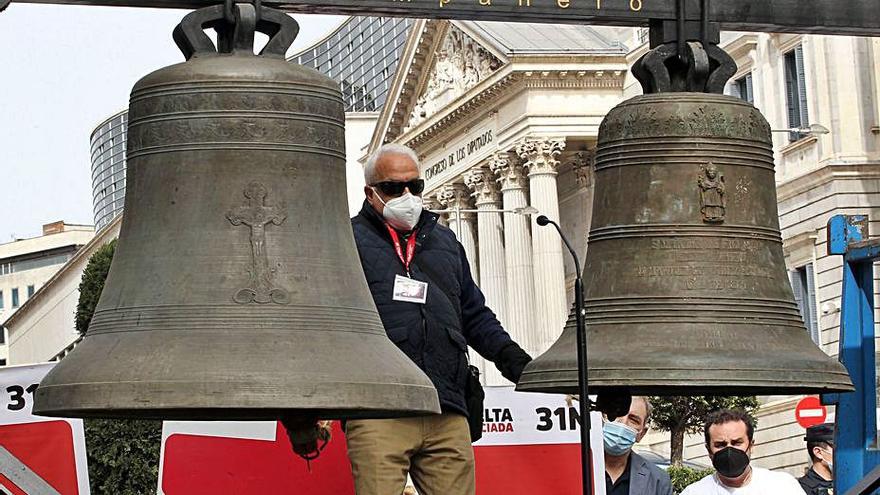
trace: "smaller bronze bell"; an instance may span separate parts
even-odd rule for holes
[[[587,259],[584,271],[589,387],[592,393],[623,386],[635,395],[761,395],[839,392],[854,390],[845,368],[814,345],[802,322],[785,269],[778,217],[770,125],[752,105],[733,97],[702,93],[663,93],[638,96],[615,107],[601,124],[596,159],[595,193]],[[575,315],[573,311],[559,340],[524,369],[517,391],[578,394]]]

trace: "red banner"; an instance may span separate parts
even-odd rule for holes
[[[166,495],[354,495],[353,481],[342,431],[335,421],[331,440],[319,459],[308,463],[294,454],[283,428],[279,423],[237,423],[165,422],[159,493]],[[512,493],[527,493],[531,495],[581,495],[579,425],[576,404],[570,405],[562,395],[513,393],[512,387],[489,387],[487,391],[484,437],[475,447],[477,492],[481,495],[508,495]],[[594,414],[592,442],[595,451],[601,452],[601,421]],[[593,463],[594,472],[604,473],[601,455]],[[598,483],[595,495],[604,495],[604,483]]]
[[[89,495],[89,488],[83,428],[82,421],[34,416],[32,412],[34,395],[39,383],[56,363],[0,367],[0,452],[0,493],[10,493],[14,495],[42,494],[51,495]]]

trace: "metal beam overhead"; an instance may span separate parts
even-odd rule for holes
[[[647,26],[650,19],[663,20],[675,20],[675,0],[262,0],[264,5],[290,12],[404,17],[438,19],[452,19],[635,26]],[[720,23],[724,30],[875,36],[880,36],[880,0],[716,0],[710,4],[709,21]],[[193,9],[219,3],[214,0],[14,0],[14,2],[165,8],[180,8]],[[699,20],[700,0],[687,0],[687,19]]]

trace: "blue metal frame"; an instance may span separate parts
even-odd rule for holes
[[[836,406],[834,462],[834,486],[836,494],[848,494],[871,471],[880,464],[880,452],[877,441],[877,396],[876,385],[873,271],[873,261],[880,259],[880,239],[868,240],[868,218],[864,215],[837,215],[828,222],[828,255],[843,255],[842,301],[839,346],[839,359],[848,371],[856,390],[851,393],[821,395],[823,404]]]

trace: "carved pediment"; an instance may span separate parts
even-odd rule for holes
[[[404,131],[417,125],[472,88],[495,71],[502,65],[502,61],[457,27],[452,24],[441,42],[436,52],[427,82],[417,96]]]

